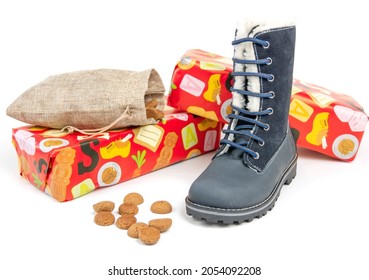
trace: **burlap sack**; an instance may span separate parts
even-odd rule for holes
[[[100,129],[110,125],[109,129],[152,124],[158,122],[153,118],[147,117],[145,105],[154,100],[158,101],[157,109],[161,110],[164,106],[164,93],[165,89],[158,73],[153,69],[139,72],[109,69],[98,69],[100,70],[81,71],[68,73],[52,76],[27,90],[7,108],[7,115],[29,124],[60,129],[69,126],[81,129]]]

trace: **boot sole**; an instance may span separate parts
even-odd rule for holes
[[[255,218],[260,218],[266,215],[274,206],[280,194],[281,189],[285,185],[289,185],[296,176],[297,168],[297,155],[294,159],[289,166],[283,174],[270,196],[261,204],[254,207],[245,208],[241,209],[225,209],[199,205],[190,201],[187,196],[186,201],[186,213],[196,219],[204,221],[209,223],[230,224],[237,224],[245,222],[251,222]]]

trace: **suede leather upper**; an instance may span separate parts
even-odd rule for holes
[[[260,79],[260,86],[261,92],[266,92],[273,91],[275,95],[274,99],[261,98],[260,106],[260,110],[265,110],[269,108],[273,108],[273,114],[265,116],[260,116],[259,120],[269,125],[270,129],[266,131],[261,128],[257,127],[255,133],[258,136],[266,140],[264,146],[258,145],[255,141],[249,140],[249,148],[260,154],[260,159],[255,159],[247,154],[244,158],[245,162],[258,170],[262,170],[278,148],[284,138],[285,132],[288,126],[288,115],[292,86],[295,38],[296,27],[285,27],[269,30],[255,35],[256,38],[268,41],[270,44],[269,48],[265,49],[262,46],[254,44],[256,59],[260,59],[269,57],[272,58],[272,65],[258,65],[259,72],[266,73],[274,75],[274,81],[270,82],[264,79]]]
[[[288,134],[284,133],[284,139],[281,145],[262,172],[258,172],[245,166],[244,162],[230,153],[224,154],[214,158],[212,162],[207,168],[195,181],[192,185],[187,199],[193,203],[209,207],[225,209],[242,209],[252,207],[261,203],[272,193],[286,168],[293,160],[296,154],[296,146],[292,134],[288,127]]]
[[[222,146],[208,167],[195,181],[189,190],[188,201],[199,207],[211,209],[228,209],[232,211],[251,209],[267,201],[280,185],[281,179],[296,158],[296,145],[288,123],[288,116],[292,85],[295,39],[296,31],[294,26],[271,29],[258,33],[253,37],[269,42],[269,48],[257,44],[253,44],[256,60],[270,58],[273,62],[269,65],[258,65],[258,73],[274,74],[274,81],[269,81],[260,77],[260,92],[267,93],[272,90],[275,94],[274,98],[260,98],[260,112],[272,107],[273,113],[269,115],[261,115],[256,117],[258,121],[268,124],[270,128],[266,130],[255,125],[253,133],[265,141],[264,145],[260,145],[256,140],[244,135],[235,135],[235,142],[248,141],[246,147],[258,153],[259,157],[255,159],[249,154],[235,147],[225,150],[226,145]]]

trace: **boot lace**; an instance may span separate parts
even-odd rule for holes
[[[250,139],[255,140],[262,147],[265,143],[264,139],[254,134],[255,126],[259,127],[265,130],[269,130],[269,125],[260,121],[258,117],[272,114],[274,109],[270,108],[265,110],[257,111],[256,112],[247,110],[246,108],[242,108],[232,105],[232,113],[228,115],[230,121],[227,129],[223,129],[224,136],[220,143],[222,145],[228,145],[250,155],[255,159],[259,159],[259,153],[247,147]],[[272,91],[261,93],[253,92],[242,89],[239,89],[231,87],[230,90],[244,96],[245,100],[249,96],[261,98],[274,98],[274,92]],[[275,79],[272,74],[253,72],[231,72],[232,77],[239,76],[245,76],[243,77],[254,76],[267,80],[271,82]],[[270,65],[273,60],[269,57],[264,59],[250,60],[236,58],[232,58],[234,63],[245,64]],[[232,45],[236,45],[241,43],[250,42],[263,46],[265,48],[269,48],[269,42],[255,38],[243,38],[232,41]],[[237,142],[229,140],[229,135],[233,135],[235,140],[237,135],[244,136]],[[232,129],[231,129],[233,121],[237,119],[237,125]]]

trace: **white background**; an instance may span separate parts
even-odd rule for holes
[[[367,267],[369,250],[368,207],[369,135],[364,135],[357,157],[353,163],[344,163],[307,150],[299,150],[298,175],[291,185],[284,187],[275,208],[264,217],[247,224],[226,226],[210,225],[195,221],[185,214],[184,201],[191,183],[210,162],[211,154],[172,166],[115,186],[94,192],[71,202],[59,203],[36,189],[19,176],[16,154],[11,144],[11,128],[22,124],[6,116],[6,107],[25,90],[50,75],[71,71],[101,68],[114,68],[132,70],[142,70],[153,67],[160,73],[167,88],[176,62],[187,49],[196,48],[231,57],[233,53],[231,43],[238,18],[257,15],[261,17],[295,17],[297,21],[297,38],[294,77],[351,95],[368,110],[368,37],[366,28],[369,24],[366,9],[357,1],[343,1],[346,5],[339,4],[340,1],[189,1],[91,1],[25,1],[13,0],[0,3],[0,112],[1,116],[0,159],[1,180],[0,193],[0,257],[0,279],[113,279],[106,273],[112,266],[142,268],[152,267],[185,268],[199,269],[197,275],[185,279],[230,279],[233,277],[200,277],[201,266],[261,266],[262,275],[250,279],[368,279],[369,271]],[[111,200],[119,205],[124,195],[133,191],[140,192],[147,201],[140,207],[139,220],[146,221],[157,217],[149,211],[150,203],[161,198],[172,202],[175,211],[167,216],[173,218],[173,226],[155,246],[144,246],[115,227],[98,227],[93,222],[92,205],[101,200]],[[121,277],[121,279],[157,279],[154,277]],[[182,277],[165,277],[169,279],[182,279]]]

